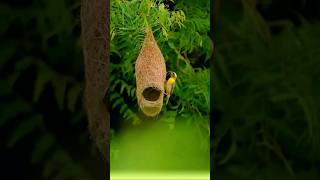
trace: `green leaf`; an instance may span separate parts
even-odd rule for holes
[[[21,74],[22,73],[28,68],[32,65],[34,65],[35,61],[36,60],[32,57],[27,57],[21,60],[16,63],[15,64],[14,71],[11,75],[10,73],[9,79],[8,77],[10,83],[9,88],[12,89],[17,80]]]
[[[65,93],[67,84],[67,80],[65,78],[61,77],[58,77],[54,79],[53,78],[52,82],[54,89],[54,91],[58,105],[59,109],[62,110],[64,106]]]
[[[25,120],[18,125],[15,129],[10,137],[7,145],[11,148],[20,140],[27,135],[31,133],[37,129],[38,128],[39,128],[42,122],[42,117],[39,115],[35,115],[37,116],[32,116],[32,117]]]
[[[4,40],[4,43],[3,41],[1,45],[0,43],[0,69],[5,63],[9,62],[8,61],[14,54],[16,52],[17,42],[16,42],[13,40],[8,41]],[[1,12],[1,7],[0,10]]]
[[[39,69],[37,77],[35,83],[33,99],[34,102],[37,102],[39,99],[41,95],[41,94],[45,88],[46,84],[50,82],[52,78],[52,73],[43,69]]]
[[[123,83],[122,83],[120,91],[120,94],[122,94],[127,85]]]
[[[234,130],[231,130],[232,143],[231,146],[228,151],[226,155],[223,159],[218,162],[219,165],[222,165],[228,162],[229,159],[235,154],[237,150],[236,137]]]
[[[130,93],[131,97],[135,97],[135,95],[136,89],[134,88],[131,89],[131,95]]]
[[[69,160],[66,156],[66,155],[63,150],[59,149],[58,149],[51,155],[49,160],[47,161],[46,162],[43,172],[43,177],[45,178],[49,178],[52,174],[53,176],[54,171],[59,169],[61,168],[65,168],[65,164],[69,162]]]
[[[123,113],[127,107],[123,105],[120,109],[120,113]]]
[[[112,108],[114,108],[123,103],[123,100],[121,98],[117,99],[112,105]]]
[[[76,116],[75,114],[71,120],[71,124],[75,125],[76,124],[80,122],[82,121],[80,120],[85,120],[85,112],[83,111],[78,112],[80,113],[76,113]]]
[[[48,178],[51,177],[54,179],[82,179],[87,180],[91,179],[86,172],[85,169],[81,168],[76,162],[74,162],[67,152],[62,149],[57,149],[59,150],[54,151],[50,158],[46,163],[42,174],[44,178]]]
[[[16,99],[18,100],[12,100],[14,101],[7,102],[3,104],[1,102],[0,107],[1,111],[0,112],[0,127],[4,125],[9,120],[22,113],[26,113],[31,111],[32,110],[30,105],[26,102],[21,99]]]
[[[74,112],[75,110],[76,105],[78,98],[80,95],[82,90],[81,90],[80,86],[77,85],[73,86],[73,87],[69,89],[67,96],[68,108],[71,112]]]
[[[114,101],[115,99],[120,97],[118,93],[112,93],[110,96],[110,101]]]
[[[51,149],[55,142],[55,140],[54,136],[51,135],[53,134],[46,133],[38,139],[34,147],[34,149],[32,153],[32,163],[36,163],[42,160],[47,152]]]
[[[11,24],[13,20],[14,16],[14,12],[9,6],[5,5],[3,4],[4,3],[0,4],[0,34],[1,34],[7,31],[8,28]]]

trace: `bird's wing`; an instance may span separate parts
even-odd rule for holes
[[[175,81],[173,85],[172,86],[172,87],[170,91],[170,95],[174,94],[173,93],[173,91],[176,85],[176,82]]]
[[[167,105],[172,91],[172,87],[166,82],[165,87],[166,97],[165,95],[166,99],[166,105]]]
[[[169,101],[169,97],[167,97],[166,100],[166,105],[167,105]]]
[[[172,86],[173,85],[170,85],[169,81],[166,81],[165,84],[165,90],[166,94],[169,94],[171,92]]]

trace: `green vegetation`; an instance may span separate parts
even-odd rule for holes
[[[214,130],[214,149],[213,162],[216,179],[254,179],[258,180],[271,179],[319,179],[320,144],[319,97],[320,99],[319,68],[320,50],[317,38],[320,31],[320,21],[309,21],[296,13],[294,21],[288,14],[286,19],[274,18],[274,20],[268,20],[260,14],[257,8],[266,9],[277,2],[271,1],[259,3],[255,6],[247,1],[240,3],[234,1],[223,4],[219,9],[218,22],[216,33],[216,43],[217,51],[214,72],[214,80],[213,85],[214,89],[215,107],[220,116],[215,119]],[[287,4],[282,7],[284,16]]]
[[[152,120],[168,126],[162,130],[165,131],[170,128],[172,132],[180,133],[177,126],[188,123],[196,132],[190,130],[190,134],[198,137],[198,141],[202,142],[202,146],[203,157],[209,157],[209,133],[210,81],[209,60],[213,49],[211,41],[208,35],[210,28],[210,1],[204,0],[195,2],[190,0],[186,1],[174,1],[175,7],[166,7],[169,1],[135,0],[131,1],[115,0],[111,0],[111,47],[110,102],[112,106],[112,113],[118,114],[111,122],[111,127],[116,127],[116,124],[131,126],[131,128],[139,127],[151,120],[150,119],[145,117],[139,109],[136,98],[135,87],[134,65],[139,53],[144,37],[145,29],[148,25],[152,27],[155,38],[159,46],[166,61],[167,70],[175,71],[178,76],[177,85],[168,105],[164,107],[160,115]],[[135,142],[141,146],[140,153],[132,149],[136,153],[131,153],[131,156],[136,156],[136,160],[140,158],[143,151],[143,147],[156,146],[158,141],[147,140],[144,136],[148,136],[148,133],[141,135],[142,140],[131,138],[118,142],[115,139],[111,146],[111,166],[120,162],[125,166],[124,159],[114,156],[115,151],[120,153],[119,157],[126,157],[128,152],[125,147],[118,149],[117,143],[125,143]],[[155,160],[150,166],[159,170],[168,169],[165,165],[169,166],[170,163],[164,164]],[[169,144],[183,151],[182,147],[174,146],[170,140],[162,148],[170,148]],[[114,138],[120,135],[121,128],[113,131]],[[175,162],[180,161],[169,155],[166,156],[167,163],[171,159]],[[139,165],[133,163],[129,168],[138,168]],[[161,150],[159,150],[148,157],[156,156]],[[154,133],[151,137],[157,138],[160,134]],[[148,126],[140,130],[148,132]],[[195,161],[190,159],[189,163],[190,167]],[[204,163],[208,168],[208,163]],[[187,136],[183,139],[188,139]]]
[[[87,123],[82,105],[83,81],[83,60],[80,41],[80,20],[79,16],[80,5],[79,1],[49,0],[34,0],[26,2],[9,1],[0,3],[0,34],[1,38],[0,47],[0,133],[1,139],[0,144],[1,160],[3,164],[0,179],[75,179],[79,180],[86,179],[104,179],[104,167],[98,153],[92,150],[93,146],[88,133]]]
[[[206,160],[201,158],[209,152],[209,74],[213,73],[214,77],[212,85],[214,89],[214,132],[212,160],[213,176],[217,179],[261,180],[278,179],[304,179],[315,180],[319,179],[320,145],[319,121],[320,79],[319,68],[320,50],[318,40],[320,30],[319,11],[314,10],[318,3],[304,0],[288,1],[265,0],[261,1],[232,0],[228,1],[216,0],[218,13],[214,27],[215,37],[216,56],[213,72],[208,68],[212,45],[208,36],[209,28],[209,1],[176,0],[172,9],[160,4],[171,2],[145,0],[139,1],[111,0],[111,37],[110,94],[112,132],[111,159],[118,168],[130,168],[134,162],[137,168],[145,168],[143,163],[136,161],[134,154],[143,153],[148,149],[153,150],[150,141],[156,139],[158,144],[167,143],[161,156],[172,160],[169,165],[152,155],[160,152],[150,151],[146,157],[154,157],[150,169],[175,170],[177,159],[192,154],[193,159],[182,162],[188,168],[192,168],[191,163],[206,165]],[[0,132],[1,139],[0,144],[1,161],[4,165],[0,179],[106,179],[105,170],[102,160],[89,137],[86,118],[82,106],[83,82],[83,61],[80,39],[80,1],[70,0],[41,0],[23,1],[7,0],[0,3]],[[178,84],[168,105],[163,110],[156,121],[145,118],[139,110],[135,97],[134,63],[138,55],[144,35],[144,29],[147,24],[151,25],[156,39],[165,58],[168,70],[176,71],[178,75]],[[193,137],[200,146],[193,146],[187,152],[183,149]],[[157,122],[162,130],[152,131],[151,122]],[[131,159],[122,164],[121,153],[128,155]],[[125,151],[132,147],[141,147],[141,151]],[[149,137],[139,136],[139,131],[149,133]],[[165,156],[167,152],[175,152],[177,156]],[[311,18],[312,13],[319,15]],[[132,131],[120,132],[128,129]],[[201,148],[202,154],[197,147]]]

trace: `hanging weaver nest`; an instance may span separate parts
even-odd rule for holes
[[[160,113],[163,104],[164,86],[165,77],[166,71],[165,61],[161,52],[154,38],[151,27],[147,27],[146,32],[146,36],[143,43],[142,48],[136,62],[135,66],[136,84],[137,85],[136,92],[138,103],[143,112],[148,116],[155,116]]]
[[[109,139],[108,137],[110,124],[109,123],[109,113],[106,105],[104,102],[106,91],[108,87],[108,75],[109,55],[107,54],[109,47],[109,25],[109,18],[106,17],[109,13],[109,0],[81,0],[81,34],[85,68],[85,81],[84,102],[89,125],[90,133],[98,148],[108,162],[109,160]]]

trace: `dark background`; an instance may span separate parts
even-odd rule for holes
[[[9,0],[0,2],[0,136],[0,152],[1,172],[0,179],[106,179],[107,175],[105,164],[102,156],[98,151],[89,134],[88,125],[83,107],[82,96],[84,88],[84,68],[80,37],[80,1],[72,0],[33,0],[27,1]]]
[[[319,69],[320,47],[318,43],[320,28],[319,20],[320,16],[320,1],[279,1],[275,0],[249,1],[231,0],[233,1],[215,1],[217,13],[214,26],[214,32],[216,49],[213,72],[213,135],[212,176],[216,179],[310,179],[320,179],[320,149],[319,118],[320,76]]]
[[[214,104],[213,117],[214,136],[212,161],[213,175],[216,179],[320,179],[320,130],[319,113],[320,87],[319,62],[320,2],[316,0],[284,0],[242,1],[238,0],[222,1],[215,0],[217,15],[215,19],[214,30],[216,51],[213,72],[213,100]],[[87,130],[87,123],[82,106],[83,80],[83,60],[80,40],[79,1],[69,0],[35,0],[27,1],[9,0],[0,2],[0,143],[1,179],[64,179],[105,179],[106,174],[101,155],[96,150]]]

